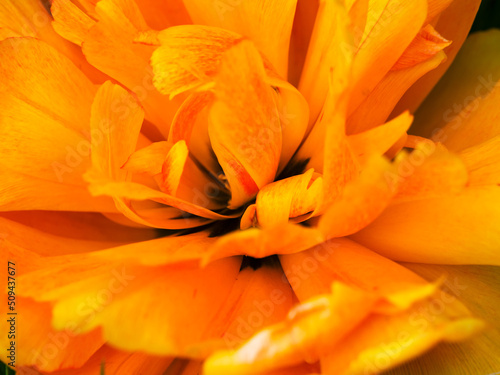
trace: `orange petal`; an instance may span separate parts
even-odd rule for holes
[[[450,69],[422,107],[415,119],[413,133],[421,136],[430,137],[436,141],[442,142],[452,150],[458,151],[482,142],[498,134],[496,122],[491,120],[498,111],[494,104],[498,99],[498,90],[495,90],[500,79],[500,71],[498,63],[499,53],[494,47],[500,43],[500,33],[497,29],[491,31],[474,34],[467,41]],[[460,85],[455,84],[459,78]]]
[[[0,4],[0,27],[9,29],[16,36],[33,37],[42,40],[53,47],[68,58],[94,82],[103,82],[103,75],[90,65],[85,59],[81,51],[78,47],[61,37],[54,29],[52,23],[52,17],[44,7],[41,1],[33,0],[28,0],[21,2],[13,0],[6,0]],[[24,39],[11,39],[10,42],[15,49],[24,43]]]
[[[86,191],[82,175],[90,163],[90,106],[95,90],[89,79],[64,56],[43,42],[32,38],[19,38],[23,43],[19,45],[13,45],[7,40],[0,42],[1,53],[4,57],[0,63],[0,69],[3,77],[0,89],[2,126],[0,132],[2,194],[0,199],[2,210],[14,210],[37,209],[114,212],[108,200],[96,200],[91,198]]]
[[[99,15],[99,21],[87,34],[82,47],[83,52],[90,63],[97,68],[122,84],[134,93],[145,109],[147,117],[167,139],[171,121],[180,103],[179,101],[172,101],[157,92],[152,82],[153,73],[149,61],[155,47],[134,43],[135,37],[142,31],[150,30],[133,0],[123,0],[119,1],[103,0],[98,3],[96,10]],[[116,108],[121,111],[121,105],[126,103],[119,103]]]
[[[100,373],[102,367],[104,374],[117,374],[120,372],[130,374],[146,373],[152,375],[163,375],[165,370],[174,360],[173,358],[160,356],[155,356],[137,352],[130,352],[118,350],[108,345],[104,345],[81,367],[77,369],[79,375],[94,375]],[[75,374],[75,369],[67,369],[69,370],[57,371],[50,375],[71,375]]]
[[[34,296],[38,301],[52,301],[54,307],[52,323],[56,329],[64,329],[71,324],[75,332],[82,333],[90,331],[97,327],[102,327],[104,338],[115,347],[130,351],[139,351],[162,355],[184,355],[199,356],[203,354],[200,348],[195,347],[202,339],[209,340],[217,337],[204,337],[204,333],[208,328],[231,291],[241,265],[241,258],[231,258],[215,262],[202,270],[187,263],[180,265],[171,257],[167,256],[166,262],[174,262],[172,266],[141,266],[138,262],[137,251],[128,252],[126,259],[119,255],[128,248],[115,248],[105,252],[93,253],[85,257],[75,256],[50,258],[43,261],[35,271],[24,273],[18,277],[19,283],[18,294]],[[139,256],[140,262],[154,264],[161,261],[157,247],[154,255],[150,252],[149,260]],[[168,241],[174,246],[183,242],[187,247],[192,246],[203,250],[199,243],[191,243],[192,238]],[[126,320],[124,324],[116,325],[116,316],[128,316],[132,313],[135,318]],[[198,311],[204,311],[203,318],[199,316]],[[175,308],[169,301],[176,300]],[[158,295],[163,296],[159,304]],[[192,316],[185,313],[191,310]],[[136,303],[140,298],[141,304]]]
[[[356,109],[387,73],[400,57],[422,27],[427,11],[427,5],[425,0],[420,1],[390,0],[370,0],[368,10],[368,18],[360,44],[355,50],[355,55],[353,65],[353,91],[350,99],[348,111],[349,116]]]
[[[331,89],[332,84],[335,94],[329,99],[336,102],[349,80],[353,51],[349,48],[352,44],[352,36],[349,30],[347,10],[340,1],[329,1],[321,0],[319,7],[300,81],[299,89],[310,105],[309,131],[316,121],[325,103],[328,93]]]
[[[279,266],[266,265],[256,270],[247,267],[240,272],[223,306],[205,334],[206,337],[215,337],[220,336],[222,340],[215,340],[206,347],[212,351],[217,349],[234,348],[240,345],[258,331],[285,318],[294,301],[294,295],[288,283],[284,282],[282,270]]]
[[[461,192],[465,187],[468,181],[468,175],[466,167],[458,155],[454,155],[441,145],[427,141],[419,144],[411,154],[403,154],[396,158],[397,171],[392,172],[385,176],[389,182],[398,184],[397,193],[394,199],[398,202],[410,199],[421,199],[425,198],[452,195]]]
[[[257,258],[262,258],[276,254],[288,254],[302,251],[324,241],[324,237],[317,229],[291,224],[287,224],[267,229],[251,228],[246,230],[233,232],[222,237],[208,250],[203,260],[203,264],[207,264],[213,260],[236,255],[245,255]]]
[[[437,67],[447,58],[444,52],[439,52],[434,57],[412,67],[407,69],[388,72],[369,95],[365,99],[361,105],[349,116],[346,126],[347,133],[351,134],[374,128],[386,121],[396,105],[408,88],[415,83],[418,79]]]
[[[81,46],[85,38],[91,27],[95,25],[96,22],[71,1],[65,0],[53,0],[51,7],[51,13],[54,19],[52,25],[55,31],[64,38],[76,44]]]
[[[154,75],[154,86],[163,94],[168,94],[171,98],[185,91],[193,88],[212,79],[217,72],[224,52],[236,44],[242,37],[230,31],[211,27],[195,25],[184,25],[169,28],[160,32],[158,36],[161,46],[155,50],[151,59]]]
[[[442,2],[436,10],[436,1],[429,1],[429,16],[434,15],[438,11],[444,9],[437,19],[433,24],[438,33],[453,43],[446,49],[447,60],[431,72],[427,74],[415,83],[405,94],[396,106],[393,112],[396,115],[406,110],[414,113],[446,71],[447,71],[468,35],[472,24],[480,4],[480,0],[453,0],[450,5],[446,7],[447,0]],[[441,112],[443,108],[448,108],[440,105]]]
[[[426,263],[447,264],[489,264],[496,265],[500,264],[500,258],[497,251],[500,241],[500,234],[496,228],[500,218],[500,187],[496,186],[468,188],[457,194],[430,199],[425,199],[396,204],[390,207],[370,225],[351,237],[355,240],[388,257],[395,260]]]
[[[303,252],[280,256],[280,261],[287,278],[300,301],[304,301],[312,297],[329,292],[331,283],[335,281],[344,283],[351,287],[359,288],[368,291],[377,291],[384,295],[393,294],[406,291],[411,288],[425,284],[423,279],[404,267],[346,238],[340,238],[322,243]]]
[[[242,1],[234,1],[230,2],[218,0],[214,2],[210,0],[184,0],[185,5],[194,23],[205,25],[215,26],[232,31],[249,38],[257,47],[271,62],[283,79],[287,77],[288,55],[290,37],[296,4],[296,0],[279,1],[257,0],[248,2]]]
[[[277,171],[280,158],[282,139],[281,125],[273,99],[271,89],[264,81],[265,71],[260,57],[258,53],[250,42],[244,41],[227,52],[216,80],[215,91],[216,100],[212,106],[210,113],[209,133],[212,146],[231,188],[232,197],[228,208],[236,208],[256,195],[258,189],[273,181]]]
[[[288,81],[296,87],[300,79],[303,67],[315,22],[319,6],[319,0],[298,0],[293,23],[290,44],[289,64],[288,65],[289,70],[288,77]]]
[[[324,233],[326,238],[340,237],[349,235],[358,231],[374,220],[387,206],[396,192],[395,186],[388,183],[387,178],[387,173],[393,172],[393,167],[384,158],[378,157],[374,157],[368,163],[366,167],[361,173],[359,177],[347,184],[341,197],[331,205],[319,219],[319,229]]]
[[[73,330],[74,326],[69,324],[62,330],[55,330],[51,325],[51,303],[38,303],[29,298],[24,298],[16,295],[16,317],[17,322],[16,329],[16,356],[15,361],[17,373],[24,374],[38,373],[31,369],[51,372],[63,368],[77,368],[83,365],[104,343],[99,330],[95,330],[79,336]],[[0,341],[6,349],[11,346],[7,335]],[[1,352],[0,359],[6,363],[10,362],[7,356],[8,350]],[[7,316],[7,303],[0,308],[2,315]],[[1,323],[1,328],[7,332],[7,320]],[[1,295],[7,300],[6,294]],[[24,272],[18,268],[17,272]]]
[[[183,4],[183,0],[172,0],[165,2],[159,2],[156,0],[142,0],[136,2],[147,24],[153,29],[160,30],[177,25],[184,24],[188,24],[192,23],[190,18]]]
[[[451,44],[451,42],[445,39],[429,24],[423,28],[421,30],[407,48],[392,68],[390,70],[396,70],[407,69],[430,59],[436,55]]]
[[[126,163],[121,167],[125,170],[135,173],[146,173],[150,175],[156,175],[161,173],[163,163],[171,148],[172,148],[172,143],[165,141],[160,142],[155,142],[150,145],[140,149],[131,154]]]
[[[127,172],[121,169],[136,148],[140,131],[144,117],[144,112],[133,96],[120,86],[112,83],[108,81],[101,86],[96,95],[92,106],[91,123],[91,131],[93,135],[92,144],[92,168],[113,180],[120,181],[127,179]],[[117,111],[115,107],[117,103],[123,103],[121,110]]]
[[[361,165],[363,165],[374,155],[382,155],[388,151],[399,139],[405,135],[413,120],[413,117],[406,112],[384,124],[358,134],[348,136],[348,141],[353,151]]]

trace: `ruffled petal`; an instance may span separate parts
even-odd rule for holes
[[[321,204],[323,189],[323,182],[321,177],[314,174],[314,170],[312,169],[303,174],[295,176],[266,185],[257,195],[255,210],[256,222],[255,224],[263,228],[286,224],[290,219],[294,218],[298,221],[302,221],[314,214]]]

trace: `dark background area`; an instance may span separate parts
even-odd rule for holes
[[[486,30],[492,28],[500,28],[500,0],[483,0],[471,30],[471,33],[482,30]]]
[[[492,28],[500,28],[500,0],[483,0],[478,13],[471,30],[471,33],[478,31],[485,30]],[[7,369],[5,365],[0,362],[0,375],[13,375],[14,371]],[[497,47],[500,48],[500,45]]]

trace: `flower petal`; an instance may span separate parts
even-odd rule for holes
[[[165,370],[174,360],[173,358],[150,355],[138,352],[129,352],[118,350],[108,345],[104,345],[81,367],[77,369],[79,375],[97,375],[103,367],[104,374],[117,374],[120,372],[130,374],[146,373],[152,375],[163,375]],[[69,370],[58,371],[50,375],[75,375],[75,369],[67,369]]]
[[[222,237],[212,246],[208,250],[203,260],[203,264],[207,264],[213,260],[236,255],[245,255],[256,258],[262,258],[276,254],[288,254],[302,251],[324,241],[324,237],[317,229],[292,224],[288,224],[266,229],[252,228],[240,231],[230,233]]]
[[[65,0],[53,0],[51,7],[51,13],[54,19],[52,25],[55,31],[64,38],[76,44],[81,46],[85,38],[91,27],[95,25],[96,22],[71,1]]]
[[[396,204],[390,207],[377,219],[370,225],[351,237],[356,241],[394,260],[424,263],[449,264],[485,264],[496,265],[500,264],[498,249],[500,242],[500,233],[496,228],[500,218],[500,187],[495,186],[467,188],[458,194],[430,199],[425,199]]]
[[[228,208],[236,208],[254,197],[259,189],[274,180],[279,165],[282,140],[281,124],[272,95],[272,89],[264,81],[265,71],[259,54],[250,42],[244,41],[228,51],[225,56],[214,87],[216,99],[211,108],[209,120],[209,133],[212,146],[231,188],[232,197]]]
[[[339,95],[348,83],[353,52],[348,47],[353,43],[349,28],[347,11],[340,1],[332,0],[321,0],[320,3],[300,81],[299,90],[309,103],[310,108],[309,131],[316,121],[325,103],[331,84],[338,86],[333,89],[336,94],[329,99],[336,102]]]
[[[428,280],[435,280],[446,274],[447,280],[444,285],[450,296],[450,300],[457,298],[464,302],[473,313],[484,320],[488,326],[484,332],[476,337],[462,343],[448,343],[442,344],[416,361],[409,362],[401,367],[390,372],[391,375],[426,373],[437,372],[444,375],[453,375],[465,371],[471,373],[488,374],[493,373],[500,368],[500,359],[496,354],[496,344],[500,339],[500,330],[497,313],[500,296],[498,292],[500,288],[499,267],[483,266],[449,266],[414,264],[403,264]]]
[[[430,71],[434,69],[446,60],[446,55],[441,51],[429,59],[409,68],[401,70],[390,70],[369,95],[365,98],[363,102],[349,117],[346,126],[348,134],[356,133],[370,129],[386,121],[403,94],[419,79]]]
[[[445,8],[433,24],[438,33],[453,43],[446,49],[447,60],[431,72],[427,74],[415,83],[405,94],[395,108],[393,113],[396,115],[408,109],[413,114],[431,91],[436,84],[451,65],[462,46],[469,33],[472,24],[480,4],[481,0],[453,0],[450,5],[446,7],[446,1],[443,2],[441,9]],[[436,15],[435,2],[431,1],[429,4],[429,16]],[[450,106],[438,104],[439,117],[442,118],[442,108],[448,108]],[[461,81],[465,78],[461,75]],[[458,92],[454,88],[452,92]],[[451,104],[455,101],[450,101]]]
[[[470,147],[460,152],[460,157],[464,162],[469,173],[469,178],[468,182],[469,186],[490,185],[500,184],[500,136],[497,136],[487,141],[472,147]]]
[[[140,265],[133,258],[125,259],[120,257],[120,248],[115,248],[100,254],[96,253],[84,258],[78,257],[61,257],[48,259],[41,263],[37,270],[18,276],[19,284],[24,286],[18,289],[19,296],[32,295],[39,301],[52,301],[54,306],[52,323],[56,329],[63,329],[70,324],[80,333],[91,331],[96,327],[102,327],[104,338],[115,347],[130,351],[140,351],[160,355],[185,355],[198,356],[202,355],[201,349],[194,347],[203,339],[207,340],[216,338],[203,336],[230,292],[239,270],[241,262],[241,258],[231,258],[215,262],[203,269],[185,265],[181,266],[175,263],[171,266],[144,267]],[[126,320],[120,325],[115,324],[117,317],[133,314],[135,318]],[[204,311],[203,318],[199,316],[198,311]],[[170,302],[176,301],[174,308]],[[158,261],[152,253],[154,262]],[[159,301],[158,295],[164,296]],[[171,243],[177,243],[174,238]],[[191,317],[187,312],[192,311]],[[167,320],[169,324],[163,324]]]
[[[51,325],[51,303],[38,303],[28,298],[16,296],[16,319],[23,324],[17,324],[16,339],[16,370],[21,374],[31,374],[34,367],[38,370],[51,372],[63,368],[77,368],[83,365],[103,344],[100,330],[94,330],[85,334],[77,336],[73,330],[73,326],[69,324],[62,330],[55,330]],[[0,341],[5,348],[9,348],[10,344],[6,334]],[[6,363],[11,362],[6,357],[8,353],[5,349],[0,355],[0,359]],[[7,303],[0,308],[2,315],[7,316]],[[1,323],[3,328],[7,329],[7,321]],[[1,294],[6,299],[7,295]]]
[[[16,47],[7,40],[0,42],[0,48],[3,58],[0,64],[0,68],[3,78],[0,89],[2,126],[0,133],[2,194],[1,202],[2,210],[14,210],[37,209],[114,212],[114,208],[110,207],[109,200],[96,200],[91,198],[86,191],[82,177],[90,162],[90,130],[89,125],[91,100],[96,91],[89,79],[64,56],[43,42],[30,38],[18,38],[24,42]]]
[[[368,163],[365,169],[361,172],[360,176],[346,185],[341,197],[330,206],[319,219],[318,229],[324,233],[326,238],[342,237],[355,233],[373,221],[387,206],[396,192],[396,187],[389,184],[386,177],[387,173],[391,173],[394,170],[391,164],[381,157],[374,157]]]
[[[382,155],[388,151],[399,139],[405,135],[413,120],[413,116],[409,115],[407,111],[392,120],[382,125],[373,128],[364,132],[348,136],[348,141],[353,151],[361,165],[363,165],[374,155]]]
[[[87,34],[82,47],[83,52],[88,61],[98,69],[124,85],[134,93],[144,107],[148,118],[167,139],[170,124],[180,103],[180,100],[172,101],[158,93],[152,83],[153,73],[149,63],[154,47],[134,42],[135,37],[142,31],[150,30],[133,0],[104,0],[97,3],[96,10],[99,16],[99,21],[90,30]]]
[[[456,61],[419,111],[415,119],[413,134],[422,135],[443,143],[453,151],[458,151],[485,141],[494,136],[499,134],[495,119],[498,113],[497,103],[499,94],[497,89],[500,78],[500,72],[499,55],[494,47],[500,43],[500,33],[497,29],[491,31],[473,34],[457,56]],[[460,78],[460,85],[452,84]],[[477,124],[482,124],[478,128]]]
[[[314,170],[310,169],[306,173],[275,182],[265,186],[257,195],[256,204],[256,214],[257,224],[263,228],[286,224],[292,218],[297,218],[308,213],[312,214],[320,207],[321,203],[323,189],[322,178],[319,176],[314,176]]]
[[[353,63],[353,90],[348,109],[349,116],[362,102],[387,73],[400,57],[419,31],[425,20],[427,9],[427,1],[387,0],[370,0],[367,12],[368,16],[365,28],[359,46],[352,46],[355,50],[355,57]]]
[[[194,23],[220,27],[224,29],[233,31],[248,38],[255,43],[257,47],[271,62],[283,79],[287,77],[288,56],[290,37],[296,5],[296,0],[280,0],[276,1],[268,0],[242,1],[238,0],[230,2],[218,0],[184,0],[185,5]]]

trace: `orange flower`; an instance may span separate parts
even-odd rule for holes
[[[500,340],[497,320],[500,231],[498,98],[500,32],[494,30],[470,37],[458,56],[480,1],[456,0],[215,0],[52,0],[49,14],[39,0],[4,0],[0,6],[0,134],[2,254],[6,257],[3,279],[10,281],[2,308],[3,324],[11,335],[2,335],[1,359],[22,374],[105,374],[326,374],[425,373],[456,374],[469,366],[475,374],[499,371],[500,365],[494,345]],[[416,361],[408,362],[442,342],[446,342]]]

